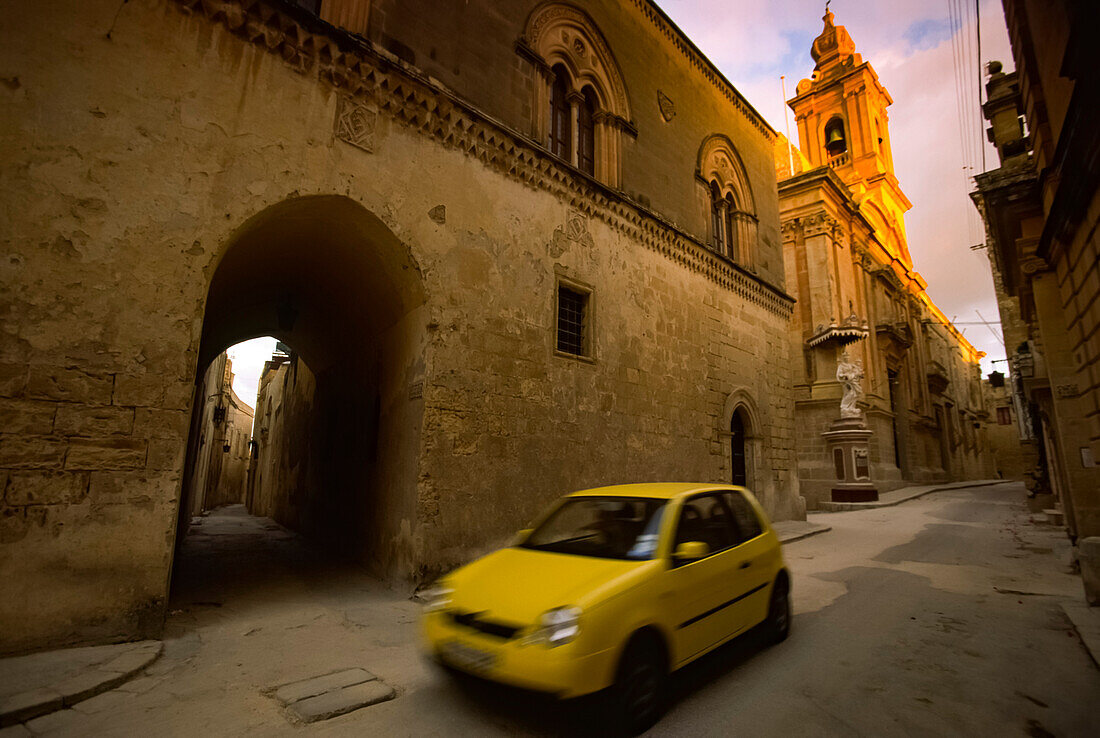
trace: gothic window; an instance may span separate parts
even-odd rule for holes
[[[709,211],[709,231],[706,241],[714,250],[747,268],[752,269],[756,258],[757,222],[753,195],[747,175],[735,148],[726,136],[714,135],[706,139],[701,147],[696,175],[706,194]]]
[[[552,86],[550,104],[550,150],[552,154],[568,161],[571,156],[571,145],[572,133],[570,104],[568,100],[569,86],[567,72],[561,65],[554,67],[554,81]]]
[[[538,139],[547,142],[550,152],[609,186],[619,188],[621,179],[621,139],[624,134],[634,135],[625,87],[616,62],[605,39],[587,13],[571,5],[551,2],[537,7],[529,17],[524,35],[516,46],[519,53],[533,62],[545,84],[535,86],[533,132]]]
[[[725,240],[726,254],[731,258],[735,260],[739,260],[738,228],[738,224],[736,220],[736,214],[738,210],[731,194],[727,193],[725,199]]]
[[[711,182],[710,186],[711,204],[711,242],[712,246],[715,250],[720,251],[722,247],[723,211],[723,202],[717,182]]]
[[[577,120],[578,138],[578,168],[589,174],[595,175],[595,139],[594,117],[596,110],[595,96],[590,87],[585,87],[583,94],[583,100],[579,103]]]

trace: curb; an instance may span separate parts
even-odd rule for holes
[[[788,537],[781,537],[779,542],[783,545],[787,545],[820,534],[828,532],[832,530],[832,526],[823,525],[821,527],[806,531],[793,534]]]
[[[0,728],[16,725],[63,709],[115,688],[128,681],[151,665],[163,653],[163,643],[159,641],[149,641],[119,656],[91,665],[82,673],[67,679],[59,685],[34,688],[4,699],[0,706]]]
[[[912,493],[895,500],[868,502],[855,502],[851,503],[826,501],[819,503],[821,509],[815,512],[837,513],[857,510],[882,508],[895,506],[936,492],[985,486],[990,486],[1003,483],[1008,480],[977,480],[969,482],[961,482],[932,487],[928,489]]]
[[[1082,643],[1096,667],[1100,669],[1100,607],[1091,607],[1083,602],[1072,600],[1061,603],[1061,608],[1069,620]]]

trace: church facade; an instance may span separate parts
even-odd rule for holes
[[[201,417],[196,385],[214,358],[239,340],[270,334],[294,350],[314,381],[292,476],[269,494],[289,520],[393,580],[420,580],[505,540],[551,499],[575,489],[616,482],[681,479],[746,482],[778,520],[805,514],[795,471],[790,316],[773,157],[775,134],[744,98],[650,1],[428,3],[423,0],[148,0],[124,4],[96,0],[13,4],[7,21],[22,30],[0,52],[8,82],[2,107],[5,321],[0,337],[0,490],[0,652],[151,635],[163,623],[176,545],[186,531]]]
[[[810,51],[816,65],[811,79],[802,79],[789,103],[797,122],[799,147],[779,136],[775,153],[788,290],[798,298],[790,326],[800,487],[810,509],[831,503],[873,500],[878,493],[910,484],[993,477],[986,439],[988,416],[981,390],[980,358],[984,355],[973,347],[926,294],[926,282],[915,269],[906,238],[903,214],[911,207],[894,173],[886,108],[893,102],[869,62],[864,62],[847,32],[827,11],[823,29]]]

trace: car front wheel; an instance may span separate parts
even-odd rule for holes
[[[774,643],[778,643],[786,639],[789,635],[791,623],[791,609],[789,593],[789,586],[785,578],[780,577],[773,585],[766,624],[769,640]]]
[[[656,723],[663,711],[665,694],[666,669],[664,656],[659,644],[650,638],[635,638],[628,645],[621,659],[613,692],[613,721],[630,735],[638,735]]]

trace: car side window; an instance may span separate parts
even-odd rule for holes
[[[741,492],[737,491],[732,491],[724,493],[732,512],[733,518],[736,529],[734,546],[759,536],[763,531],[761,524],[754,510]]]
[[[706,543],[711,554],[727,549],[736,544],[736,531],[734,527],[734,514],[723,495],[712,493],[695,497],[686,501],[681,508],[673,550],[684,542],[699,541]]]

